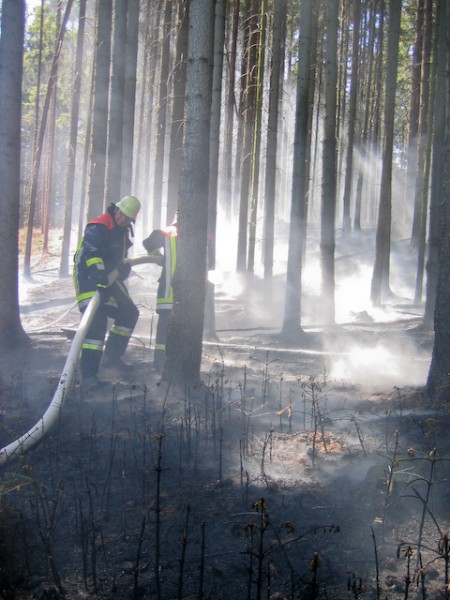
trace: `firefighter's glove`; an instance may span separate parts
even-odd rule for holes
[[[108,287],[109,283],[108,277],[105,270],[97,267],[97,265],[94,265],[89,268],[89,277],[98,289],[103,289]]]
[[[109,280],[104,270],[100,270],[97,277],[96,286],[97,290],[100,294],[102,303],[104,303],[108,301],[110,295]]]
[[[150,245],[150,236],[145,239],[144,238],[143,242],[142,242],[145,249],[150,255],[151,251],[149,250],[151,246]]]
[[[117,270],[118,268],[118,278],[120,281],[124,281],[129,277],[131,269],[131,264],[128,262],[123,262],[118,265]]]

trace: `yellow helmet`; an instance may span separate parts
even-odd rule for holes
[[[135,220],[140,210],[141,205],[138,199],[135,196],[129,195],[122,198],[116,205],[116,206],[124,215],[133,220]]]

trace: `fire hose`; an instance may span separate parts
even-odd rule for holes
[[[33,427],[20,437],[6,446],[0,449],[0,467],[12,458],[26,451],[44,437],[57,421],[67,395],[67,391],[71,389],[82,345],[94,316],[100,305],[100,293],[96,291],[83,314],[75,335],[54,395],[46,411]],[[146,263],[153,263],[160,264],[161,257],[157,255],[146,255],[124,260],[133,266]],[[117,279],[118,271],[116,269],[109,274],[109,284],[113,283]]]

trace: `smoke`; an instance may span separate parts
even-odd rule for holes
[[[350,346],[339,354],[335,355],[331,353],[328,362],[328,374],[331,379],[351,382],[372,389],[400,386],[417,386],[425,384],[429,366],[430,358],[425,354],[419,355],[416,345],[403,341],[399,342],[377,343],[372,347],[355,344]]]

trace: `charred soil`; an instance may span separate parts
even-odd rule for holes
[[[58,423],[28,454],[13,459],[2,469],[0,519],[0,598],[23,599],[78,599],[189,598],[233,599],[356,598],[448,598],[450,513],[448,407],[431,405],[414,377],[425,367],[416,359],[431,352],[431,336],[419,331],[414,313],[386,324],[365,320],[330,330],[312,326],[296,344],[248,319],[244,304],[217,294],[218,340],[205,341],[202,386],[175,389],[152,372],[150,345],[154,329],[153,300],[136,288],[142,318],[126,357],[136,368],[127,381],[105,370],[100,375],[111,384],[101,392],[85,393],[77,381],[66,397]],[[68,280],[55,285],[55,273],[47,272],[23,301],[23,320],[33,342],[28,350],[3,359],[0,432],[2,447],[28,430],[42,415],[53,396],[78,320]],[[335,375],[336,358],[349,359],[351,348],[379,348],[381,344],[404,351],[390,357],[409,365],[410,378],[395,386],[387,377],[386,365],[369,385]],[[224,313],[232,317],[233,329],[225,325]],[[130,284],[138,287],[139,275]]]

